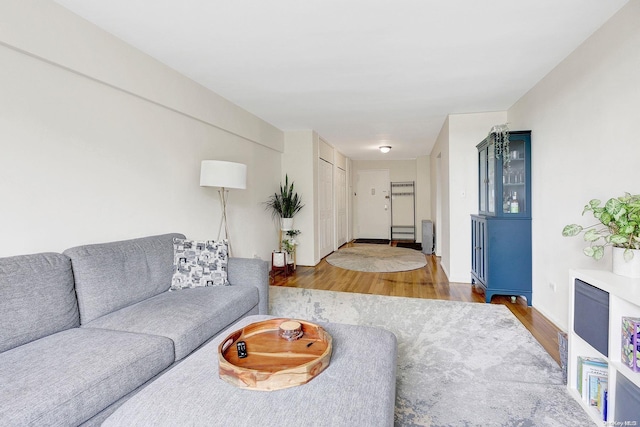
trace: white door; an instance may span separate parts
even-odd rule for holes
[[[318,214],[319,218],[318,225],[318,250],[320,259],[333,252],[334,248],[333,195],[333,165],[319,158],[318,163]]]
[[[355,238],[365,238],[390,239],[390,201],[389,197],[390,183],[389,170],[361,170],[357,172],[355,197],[357,221],[357,226],[355,232]]]
[[[336,184],[335,188],[336,200],[335,198],[336,206],[336,247],[335,249],[347,242],[347,193],[346,172],[340,168],[336,168]]]

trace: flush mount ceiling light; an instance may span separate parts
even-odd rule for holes
[[[391,149],[393,147],[389,146],[380,146],[379,149],[382,153],[388,153]]]

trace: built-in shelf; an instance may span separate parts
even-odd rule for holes
[[[599,426],[603,423],[600,414],[583,401],[577,389],[577,357],[598,357],[608,362],[608,425],[640,425],[640,405],[627,402],[640,402],[640,373],[634,371],[622,363],[621,354],[622,330],[621,321],[623,317],[640,317],[640,280],[623,277],[604,270],[572,270],[569,320],[568,373],[567,385],[569,392]],[[581,325],[575,325],[576,314],[581,308],[576,306],[576,279],[602,291],[608,299],[608,314],[605,318],[608,340],[607,356],[595,348],[589,337],[583,338],[576,331]],[[594,322],[585,324],[590,328],[597,328],[603,326],[595,323],[598,316],[580,316],[578,322]],[[625,381],[622,376],[630,381]]]

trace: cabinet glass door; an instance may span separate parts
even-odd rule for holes
[[[488,161],[487,166],[487,186],[488,208],[487,212],[491,214],[495,214],[495,153],[494,144],[489,144],[487,150]]]
[[[487,166],[487,152],[486,148],[479,151],[479,212],[486,212],[487,206],[486,176]]]
[[[503,167],[502,175],[503,173],[503,213],[507,215],[527,213],[529,207],[526,205],[527,199],[526,195],[529,190],[526,185],[528,181],[528,174],[526,158],[525,140],[513,140],[510,142],[508,158],[504,158],[502,162]]]

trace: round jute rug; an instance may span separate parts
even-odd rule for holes
[[[418,251],[412,249],[393,247],[385,245],[369,244],[359,244],[355,246],[341,249],[327,257],[326,260],[331,265],[345,269],[366,272],[393,272],[413,270],[426,266],[426,260],[425,255]]]

